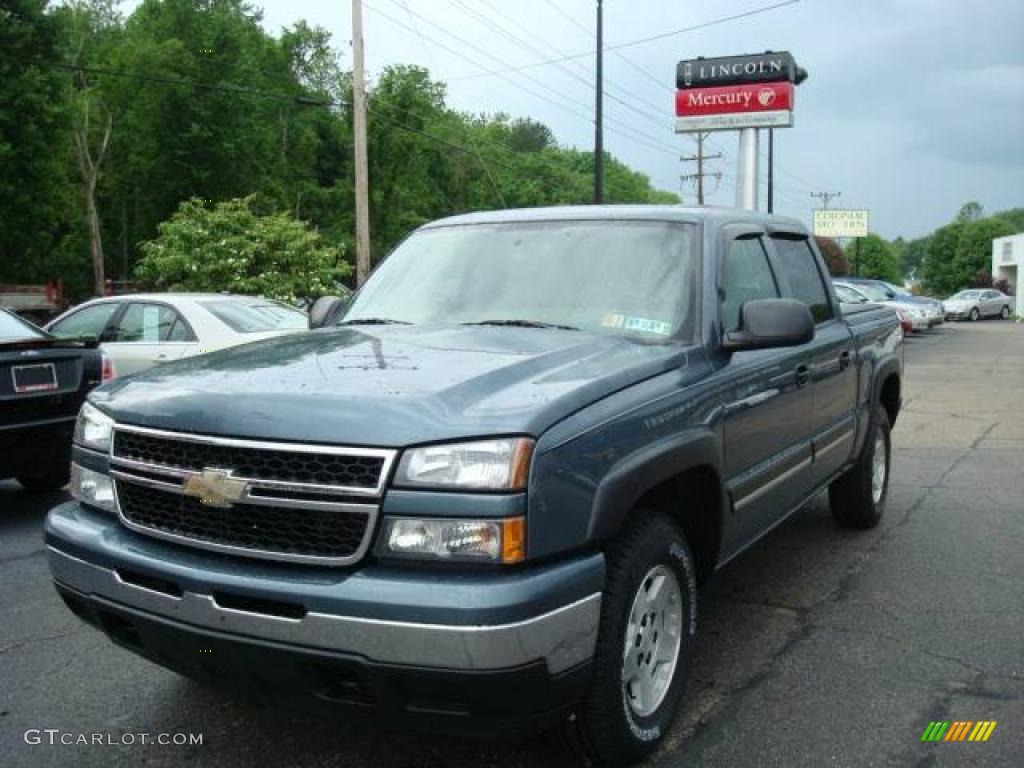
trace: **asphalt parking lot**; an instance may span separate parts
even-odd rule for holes
[[[904,409],[894,431],[895,454],[889,505],[880,528],[863,534],[837,530],[822,497],[806,507],[717,577],[700,595],[701,624],[695,678],[675,727],[651,765],[767,766],[1024,765],[1024,326],[998,321],[944,326],[908,341]],[[67,612],[50,585],[40,533],[43,515],[61,496],[29,496],[12,483],[0,484],[0,764],[7,766],[146,764],[346,766],[547,766],[576,764],[563,741],[551,735],[514,745],[483,743],[312,719],[305,715],[258,708],[190,683],[115,647]],[[75,734],[202,733],[202,745],[107,745],[71,746],[25,743],[28,729],[56,729]],[[920,743],[921,734],[931,720],[998,721],[987,743]]]

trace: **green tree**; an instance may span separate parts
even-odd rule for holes
[[[140,281],[158,290],[179,291],[226,291],[292,300],[298,297],[316,297],[332,292],[350,270],[337,249],[325,242],[319,233],[286,213],[257,214],[253,209],[254,196],[222,202],[208,209],[197,197],[184,202],[170,220],[160,225],[158,238],[142,244],[143,257],[137,265],[136,274]]]
[[[815,242],[825,261],[830,274],[837,277],[849,275],[849,265],[841,246],[833,239],[828,237],[814,236]]]
[[[876,234],[872,233],[849,244],[846,249],[845,255],[854,272],[858,276],[888,281],[898,281],[901,277],[896,256],[891,247],[885,240]]]
[[[0,264],[0,281],[20,281],[43,282],[59,276],[60,272],[51,255],[62,229],[61,223],[69,203],[67,168],[69,142],[62,111],[63,76],[48,66],[58,59],[59,31],[56,20],[45,12],[46,0],[6,0],[0,7],[0,100]]]

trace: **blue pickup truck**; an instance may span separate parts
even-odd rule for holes
[[[50,511],[44,528],[52,576],[68,607],[119,645],[188,676],[259,696],[378,716],[464,734],[566,725],[582,749],[600,764],[627,764],[649,751],[666,732],[684,697],[698,629],[696,587],[825,488],[839,526],[868,529],[884,514],[890,466],[890,432],[901,406],[902,334],[894,312],[870,305],[844,317],[812,238],[798,221],[737,210],[656,206],[608,206],[477,213],[423,225],[395,249],[328,327],[176,362],[101,386],[82,409],[75,434],[73,500]]]

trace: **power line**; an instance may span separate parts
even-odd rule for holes
[[[604,51],[608,52],[639,45],[656,40],[674,36],[749,17],[798,3],[802,0],[784,0],[784,1],[750,10],[745,12],[721,17],[680,29],[610,46],[604,46]],[[489,71],[449,79],[449,82],[491,75],[496,75],[508,72],[515,72],[570,60],[593,56],[595,51],[587,51],[580,53],[572,54],[505,69]]]
[[[25,60],[30,64],[65,71],[115,77],[165,85],[186,86],[199,90],[220,91],[237,94],[241,93],[259,97],[291,102],[303,106],[326,107],[351,107],[350,102],[331,99],[315,99],[262,89],[256,89],[228,84],[207,83],[186,78],[173,78],[78,65],[36,60]],[[400,113],[423,120],[422,116],[392,104],[382,103],[366,110],[381,121],[401,130],[422,136],[459,152],[475,155],[481,160],[478,146],[469,147],[453,142],[424,130],[415,128],[388,117],[378,111],[378,107],[382,106]],[[530,172],[531,180],[546,179],[545,187],[554,191],[561,181],[551,177],[538,176]],[[514,154],[523,155],[504,143],[484,140],[483,144],[502,148]],[[517,173],[523,173],[523,168],[492,160],[494,164]],[[476,144],[467,134],[466,139]],[[496,189],[498,196],[503,198],[500,191]]]
[[[522,75],[532,83],[554,94],[555,98],[543,95],[521,83],[511,79],[503,73],[497,73],[498,76],[534,97],[553,105],[590,123],[592,119],[589,115],[557,99],[564,99],[588,111],[589,106],[560,92],[542,81],[529,75]],[[618,119],[608,118],[608,121],[617,125],[616,132],[652,149],[675,156],[677,150],[659,139],[629,125]],[[506,63],[481,47],[420,15],[412,12],[422,22],[437,29],[463,45],[504,66]],[[447,45],[430,36],[424,35],[431,42],[455,56],[479,67],[479,63],[466,54]],[[366,7],[375,13],[412,32],[412,28],[397,18],[367,3]]]
[[[475,10],[468,7],[467,3],[462,0],[451,0],[466,12],[520,47],[542,55],[549,55],[528,40],[531,38],[559,56],[563,54],[557,47],[537,37],[535,30],[528,29],[519,22],[504,13],[486,0],[477,0],[496,14],[496,15],[527,35],[527,39],[513,34]],[[665,127],[665,119],[662,114],[663,107],[652,103],[638,97],[627,88],[616,83],[605,77],[604,81],[607,86],[623,93],[624,97],[617,96],[606,89],[603,92],[608,98],[630,110],[632,115],[639,115],[646,118],[660,127]],[[581,62],[571,59],[570,63],[583,72],[586,78],[570,70],[562,62],[556,66],[571,77],[591,88],[590,69]],[[625,99],[629,99],[654,111],[649,111],[626,103]]]

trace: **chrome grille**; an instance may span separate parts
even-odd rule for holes
[[[121,523],[139,532],[191,546],[257,558],[336,565],[349,565],[363,557],[371,541],[381,495],[396,454],[390,450],[257,441],[180,433],[123,425],[115,426],[111,465]]]

